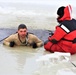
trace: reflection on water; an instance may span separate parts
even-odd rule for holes
[[[32,74],[38,67],[35,60],[36,60],[37,57],[43,54],[43,53],[42,49],[41,51],[37,50],[40,48],[36,49],[34,49],[27,47],[18,47],[12,48],[1,45],[0,46],[0,50],[1,48],[0,53],[0,62],[1,60],[0,65],[0,75],[32,75]]]
[[[56,75],[56,72],[61,69],[68,68],[74,68],[74,66],[73,65],[69,63],[70,64],[62,64],[64,63],[50,65],[46,65],[42,66],[38,65],[38,62],[37,64],[36,59],[40,56],[45,55],[43,54],[47,54],[50,52],[44,51],[44,48],[43,47],[35,49],[28,47],[21,46],[17,47],[19,46],[12,48],[6,46],[2,46],[4,45],[0,44],[0,50],[1,48],[0,53],[0,75],[47,75],[45,74],[50,75],[51,74],[52,75]],[[74,69],[75,70],[76,72],[76,69]]]

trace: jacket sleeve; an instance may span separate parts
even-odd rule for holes
[[[13,41],[13,35],[10,35],[10,36],[3,40],[3,44],[9,46],[11,41]]]
[[[61,40],[67,33],[59,26],[57,26],[55,31],[53,35],[50,37],[48,37],[48,41],[49,39],[52,43],[53,41],[53,40],[57,42]]]
[[[43,41],[38,38],[37,36],[33,35],[33,43],[34,41],[37,45],[37,47],[43,46]]]

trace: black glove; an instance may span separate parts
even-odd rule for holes
[[[57,40],[53,39],[51,40],[50,40],[53,44],[57,44],[59,42]]]
[[[37,48],[37,44],[34,42],[33,41],[32,46],[33,48]]]
[[[50,31],[49,36],[51,36],[55,33],[51,32]]]
[[[10,47],[14,47],[15,43],[16,42],[12,41],[10,43]]]

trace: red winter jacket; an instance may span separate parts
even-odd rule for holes
[[[44,47],[47,51],[54,52],[68,52],[72,54],[75,54],[76,52],[76,34],[75,36],[76,32],[76,20],[72,19],[71,18],[70,11],[69,13],[69,8],[72,8],[67,6],[64,10],[64,16],[60,19],[58,20],[61,21],[62,21],[59,26],[57,26],[55,31],[53,35],[54,36],[48,37],[48,41],[45,45],[44,43]]]

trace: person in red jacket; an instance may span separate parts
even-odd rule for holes
[[[64,52],[74,54],[76,53],[76,20],[71,17],[72,10],[71,5],[69,5],[65,7],[63,6],[62,5],[59,9],[58,7],[57,13],[58,17],[57,20],[59,24],[60,25],[56,26],[56,29],[52,36],[49,36],[47,41],[44,42],[44,47],[47,51],[54,52]]]

